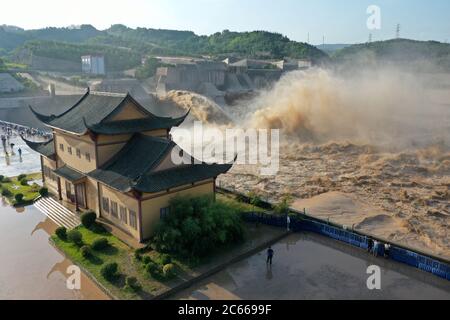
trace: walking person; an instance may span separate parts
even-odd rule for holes
[[[286,219],[287,227],[287,231],[290,231],[290,222],[291,222],[289,214],[288,214]]]
[[[272,262],[274,254],[274,251],[270,246],[267,251],[267,259],[266,264],[270,265],[271,267],[272,263]]]

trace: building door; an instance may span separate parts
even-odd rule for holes
[[[72,184],[70,182],[66,181],[65,180],[66,197],[69,201],[73,203],[75,202],[75,198],[72,191]]]
[[[87,208],[86,203],[86,202],[85,183],[80,183],[75,186],[76,188],[76,194],[78,206],[82,207],[83,208]]]

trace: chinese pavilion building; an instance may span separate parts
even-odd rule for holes
[[[58,116],[47,116],[38,113],[30,107],[35,116],[53,131],[53,139],[44,143],[25,141],[29,147],[41,154],[41,164],[44,183],[59,199],[73,204],[79,209],[96,211],[97,216],[107,220],[139,241],[145,241],[153,235],[154,229],[161,217],[168,213],[170,199],[177,195],[199,196],[204,195],[215,195],[215,181],[218,175],[225,173],[231,168],[232,164],[195,164],[191,156],[185,153],[170,137],[170,130],[183,122],[188,114],[179,118],[160,117],[151,113],[128,94],[124,95],[92,92],[88,91],[73,107]],[[182,157],[187,157],[185,164],[180,165],[173,162],[171,156],[172,152],[176,152]]]

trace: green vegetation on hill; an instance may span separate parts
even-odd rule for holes
[[[246,32],[231,32],[227,30],[208,36],[199,36],[190,31],[185,31],[139,28],[134,29],[121,25],[114,25],[109,29],[101,31],[90,25],[83,25],[77,28],[48,28],[36,30],[24,30],[19,28],[0,26],[0,55],[11,57],[17,62],[28,62],[31,55],[60,59],[79,63],[81,55],[96,53],[105,54],[108,70],[122,70],[138,66],[140,62],[140,57],[146,55],[219,55],[234,54],[250,58],[273,58],[280,59],[285,57],[298,58],[306,58],[319,61],[328,57],[324,52],[310,45],[293,41],[280,34],[262,31]]]
[[[444,70],[450,70],[450,45],[434,41],[420,41],[405,39],[394,39],[390,40],[354,45],[342,49],[335,52],[332,58],[336,63],[351,62],[355,64],[360,63],[373,64],[388,63],[390,62],[399,65],[409,65],[417,67],[416,63],[421,63],[440,68]]]
[[[76,62],[80,62],[80,56],[88,54],[104,54],[106,67],[109,71],[124,70],[132,68],[140,64],[140,55],[134,51],[124,48],[119,48],[107,46],[88,44],[74,44],[52,41],[39,40],[28,42],[20,49],[22,56],[25,56],[25,59],[29,59],[29,56],[33,55]]]

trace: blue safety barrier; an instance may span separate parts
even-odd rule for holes
[[[351,231],[307,218],[290,217],[290,229],[295,232],[306,231],[317,233],[348,244],[367,250],[369,238]],[[450,280],[450,264],[441,261],[391,244],[388,254],[389,258],[395,261],[406,264],[424,271],[431,273],[444,279]],[[259,212],[251,212],[242,214],[245,221],[249,222],[260,223],[277,227],[287,227],[287,220],[285,216],[282,216]],[[379,242],[377,253],[379,257],[385,255],[385,243]]]

